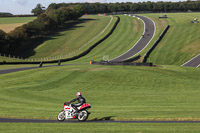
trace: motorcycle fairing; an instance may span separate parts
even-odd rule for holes
[[[87,103],[83,104],[82,106],[78,107],[78,110],[87,109],[87,108],[91,108],[91,105]]]
[[[70,106],[72,105],[63,105],[64,111],[65,111],[65,115],[66,119],[76,119],[76,115],[75,117],[72,113],[76,111]]]

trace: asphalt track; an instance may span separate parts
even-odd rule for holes
[[[12,69],[0,70],[0,74],[5,74],[15,72],[22,71],[26,70],[40,68],[38,67],[26,67],[24,68],[18,68]]]
[[[150,19],[146,17],[140,16],[136,16],[144,22],[144,32],[143,34],[144,36],[140,38],[136,44],[128,51],[122,55],[110,61],[122,61],[138,53],[146,47],[153,37],[155,33],[155,26],[154,22]],[[0,70],[0,74],[5,74],[15,72],[27,70],[39,68],[41,67],[26,67],[24,68],[9,69],[5,70]],[[43,66],[46,67],[51,67],[56,65],[51,65],[53,66]]]
[[[28,70],[33,69],[37,69],[47,67],[55,67],[59,65],[50,65],[39,67],[39,64],[38,67],[27,67],[21,68],[7,69],[0,70],[0,76],[2,74],[6,74],[15,72]],[[86,65],[90,63],[84,63],[82,64],[70,64],[60,65],[63,66],[77,65]]]
[[[77,120],[66,120],[62,122],[60,122],[56,120],[47,120],[31,119],[18,119],[4,118],[0,118],[0,123],[200,123],[200,121],[121,121],[115,120],[117,121],[113,120],[90,120],[83,122],[81,122]]]
[[[192,67],[196,67],[196,68],[200,66],[200,54],[196,56],[182,65],[183,66]]]
[[[144,21],[145,29],[143,35],[137,43],[128,51],[122,55],[110,61],[122,61],[131,57],[135,55],[145,48],[147,46],[154,36],[155,32],[155,25],[153,21],[147,18],[142,16],[139,16],[137,17]],[[60,122],[56,120],[48,120],[30,119],[16,119],[4,118],[0,118],[0,123],[83,123],[76,120],[67,120],[63,122]],[[89,120],[85,122],[88,123],[200,123],[200,121],[124,121],[106,120]],[[200,66],[200,54],[198,55],[181,66],[185,66],[196,67]],[[8,69],[4,70],[0,70],[0,74],[5,74],[14,72],[27,70],[32,69],[41,68],[39,67],[26,67],[24,68]],[[52,65],[50,66],[43,66],[46,67],[52,67],[57,65]],[[68,64],[71,65],[76,65],[74,64]]]
[[[125,53],[109,61],[115,62],[122,61],[123,61],[135,55],[144,49],[150,42],[154,36],[155,34],[156,29],[155,24],[152,20],[146,17],[142,16],[136,16],[143,21],[144,25],[144,30],[143,34],[136,44],[130,49]]]

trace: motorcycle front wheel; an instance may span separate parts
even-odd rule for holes
[[[65,119],[65,111],[63,110],[58,114],[57,119],[59,121],[64,121]]]
[[[83,110],[79,112],[78,116],[78,120],[81,121],[86,121],[89,115],[88,111],[87,110]]]

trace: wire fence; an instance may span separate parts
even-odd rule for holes
[[[94,41],[104,33],[105,33],[105,32],[109,27],[111,24],[113,20],[113,16],[110,16],[111,19],[110,20],[106,27],[97,35],[91,39],[87,42],[82,45],[82,46],[75,50],[69,53],[62,55],[52,56],[48,57],[34,58],[26,58],[14,55],[8,54],[0,53],[0,56],[16,60],[17,59],[21,61],[27,62],[31,61],[29,62],[37,62],[46,61],[59,60],[68,58],[73,56],[79,53],[87,46]]]

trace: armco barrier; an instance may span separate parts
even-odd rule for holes
[[[125,62],[116,62],[102,61],[99,62],[91,61],[90,64],[97,65],[120,65],[125,66],[123,65],[130,66],[154,66],[153,63],[143,63],[137,62],[139,63]]]
[[[160,36],[153,45],[148,51],[145,55],[143,61],[144,64],[147,60],[147,59],[151,53],[158,44],[162,39],[170,27],[169,25],[168,25],[161,34]]]
[[[116,16],[117,18],[117,20],[112,28],[109,33],[100,40],[93,45],[85,51],[82,53],[76,56],[70,58],[64,59],[55,60],[51,61],[43,61],[44,65],[46,63],[52,63],[65,62],[75,60],[86,55],[87,54],[98,45],[108,38],[113,32],[117,26],[120,21],[120,17]],[[42,61],[34,62],[9,62],[3,61],[5,62],[0,62],[0,65],[7,64],[40,64],[41,62]]]
[[[139,59],[141,56],[139,54],[138,56],[124,60],[123,62],[132,62]]]

